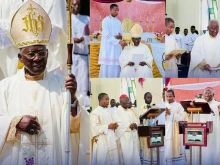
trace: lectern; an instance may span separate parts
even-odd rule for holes
[[[194,114],[198,114],[198,116],[201,114],[209,114],[214,113],[210,108],[209,104],[204,100],[200,99],[195,99],[197,100],[190,100],[182,101],[180,102],[184,109],[186,113],[191,114],[192,120],[192,122],[182,121],[179,122],[179,133],[182,134],[183,134],[183,144],[186,146],[190,146],[190,164],[192,165],[192,147],[199,146],[200,148],[200,155],[199,153],[200,159],[200,164],[202,164],[201,159],[201,147],[206,147],[207,145],[207,140],[208,136],[207,135],[213,131],[213,123],[212,121],[200,122],[193,122],[193,116]]]
[[[139,137],[147,137],[147,142],[149,149],[150,147],[151,159],[151,164],[153,164],[153,153],[152,148],[157,148],[157,164],[159,164],[159,147],[164,146],[165,127],[165,125],[157,125],[156,122],[156,117],[157,117],[162,114],[165,110],[165,108],[160,108],[155,106],[153,107],[152,107],[146,112],[142,115],[139,117],[140,121],[142,121],[145,119],[150,121],[149,124],[149,126],[144,126],[143,127],[142,122],[140,126],[138,126],[138,133]],[[165,115],[164,116],[165,118]]]

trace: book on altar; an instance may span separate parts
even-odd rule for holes
[[[173,50],[165,55],[169,55],[172,54],[176,56],[180,54],[182,54],[186,52],[186,49],[177,49]]]
[[[220,70],[220,67],[210,67],[211,72],[212,71],[216,71]]]
[[[143,58],[144,58],[144,54],[133,54],[132,57],[132,62],[134,62],[136,67],[140,64],[139,63],[144,61]]]

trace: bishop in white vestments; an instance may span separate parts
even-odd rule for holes
[[[129,109],[127,108],[131,105],[128,103],[130,103],[129,99],[126,95],[122,95],[120,98],[120,105],[113,115],[112,114],[114,122],[117,122],[119,126],[118,127],[115,131],[116,136],[118,140],[117,139],[118,148],[119,152],[120,164],[127,165],[139,165],[141,164],[140,159],[139,144],[139,140],[137,130],[137,126],[138,122],[136,117],[134,113]]]
[[[102,35],[99,59],[98,63],[101,65],[100,68],[99,77],[102,78],[118,78],[120,74],[119,56],[121,53],[122,47],[120,46],[126,46],[126,44],[122,39],[122,26],[120,21],[116,18],[118,14],[119,9],[117,5],[113,3],[110,7],[110,9],[111,15],[110,15],[103,19],[102,24]]]
[[[48,58],[47,69],[48,71],[53,70],[60,67],[61,69],[65,71],[67,55],[67,50],[66,46],[67,42],[67,21],[66,2],[58,0],[32,0],[39,4],[48,14],[51,20],[52,26],[52,30],[50,39],[49,43],[47,47],[51,55]],[[0,20],[0,52],[1,56],[0,61],[0,69],[2,69],[6,77],[13,75],[17,72],[18,64],[18,60],[17,56],[19,51],[14,45],[12,37],[10,31],[11,21],[15,13],[24,3],[29,0],[6,0],[8,1],[1,0],[0,11],[1,11]],[[27,27],[33,27],[35,26],[27,23],[34,21],[32,16],[29,21],[27,16],[26,19],[26,23]],[[23,66],[22,63],[19,63],[21,68]],[[31,12],[33,15],[34,9]],[[38,24],[41,22],[37,20]]]
[[[208,102],[209,105],[213,113],[209,114],[201,114],[200,113],[199,118],[197,114],[193,115],[193,122],[202,122],[213,121],[213,132],[209,134],[207,134],[207,147],[202,147],[201,150],[201,165],[213,164],[219,165],[220,163],[219,157],[220,151],[220,121],[219,117],[220,102],[215,101],[214,96],[214,91],[211,87],[207,87],[204,91],[204,98],[206,102]],[[199,156],[200,158],[199,152],[199,148],[197,147],[193,147],[192,154],[192,163],[195,164],[199,164]]]
[[[134,77],[141,78],[145,77],[148,78],[153,78],[152,67],[153,58],[151,53],[147,45],[141,43],[141,36],[143,32],[143,31],[142,27],[138,24],[135,24],[131,29],[131,35],[134,46],[126,46],[119,57],[119,61],[121,68],[120,78],[130,78]]]
[[[119,159],[118,150],[116,142],[115,129],[117,129],[118,125],[117,123],[113,122],[110,112],[108,110],[109,98],[107,94],[105,93],[100,93],[98,97],[99,101],[99,106],[92,111],[90,115],[91,139],[92,137],[92,165],[119,165]]]
[[[173,90],[168,90],[166,93],[166,99],[167,101],[165,105],[166,106],[165,128],[166,128],[165,133],[165,138],[164,142],[165,146],[164,156],[166,163],[166,165],[184,165],[186,164],[184,147],[183,144],[182,135],[179,134],[179,127],[178,122],[180,121],[184,121],[184,110],[181,104],[177,103],[174,99],[175,99],[175,95]]]
[[[14,75],[5,79],[0,82],[0,131],[0,165],[16,164],[20,165],[29,164],[52,164],[57,165],[64,164],[65,152],[65,138],[67,94],[66,89],[72,90],[71,101],[70,132],[70,141],[69,164],[90,164],[86,158],[89,146],[89,136],[79,136],[79,133],[88,122],[86,122],[87,113],[83,107],[81,96],[76,93],[77,84],[74,76],[70,74],[70,78],[66,79],[64,75],[58,69],[53,71],[47,71],[46,67],[49,54],[46,45],[48,44],[52,28],[49,16],[39,5],[32,1],[28,0],[16,13],[13,18],[11,25],[11,35],[15,44],[20,51],[18,56],[20,61],[24,64],[24,68],[19,71]],[[40,28],[35,31],[28,29],[24,30],[26,27],[22,20],[31,9],[35,9],[35,16],[41,20]]]
[[[220,49],[219,45],[220,41],[220,36],[218,33],[219,29],[219,25],[218,21],[214,20],[211,20],[208,27],[208,31],[203,35],[197,38],[197,39],[192,50],[191,55],[190,67],[189,68],[188,77],[203,78],[215,78],[220,77]]]

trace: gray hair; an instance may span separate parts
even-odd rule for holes
[[[210,20],[208,26],[209,26],[213,23],[217,23],[218,27],[219,26],[219,22],[218,21],[213,19],[214,20]]]
[[[213,95],[214,94],[214,90],[210,88],[206,88],[205,90],[204,88],[204,94],[206,91],[210,91]]]

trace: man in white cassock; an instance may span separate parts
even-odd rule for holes
[[[129,98],[125,95],[121,95],[120,98],[120,105],[117,110],[113,115],[112,113],[113,121],[118,123],[119,127],[115,130],[115,134],[118,140],[117,141],[119,156],[120,164],[127,165],[139,165],[141,164],[140,160],[139,145],[139,139],[137,131],[137,127],[138,123],[137,119],[134,113],[129,109],[127,108],[131,105],[129,105]]]
[[[101,65],[100,68],[99,77],[102,78],[118,78],[120,73],[119,58],[120,53],[121,55],[122,45],[123,47],[127,45],[126,42],[122,41],[122,26],[120,21],[116,18],[118,14],[119,10],[118,6],[115,4],[111,4],[110,7],[110,15],[103,19],[102,24],[102,34],[101,45],[100,50],[98,63]]]
[[[192,50],[191,55],[190,67],[189,68],[188,77],[196,77],[213,78],[220,77],[220,49],[219,45],[220,41],[220,36],[218,33],[219,29],[219,25],[218,21],[212,19],[209,23],[208,27],[208,31],[203,35],[197,38],[197,39]]]
[[[142,77],[153,78],[152,67],[153,58],[151,53],[147,45],[140,43],[141,41],[141,36],[143,32],[143,31],[142,27],[138,24],[136,24],[131,28],[130,33],[131,31],[132,40],[134,44],[134,46],[126,46],[119,57],[119,61],[121,68],[120,78],[130,78],[135,77],[140,78]]]
[[[0,165],[16,164],[20,165],[27,164],[52,164],[57,165],[64,164],[65,152],[65,141],[67,93],[66,89],[71,90],[71,95],[70,140],[69,164],[89,164],[86,158],[86,153],[89,147],[89,135],[79,136],[79,132],[82,132],[82,127],[86,132],[85,124],[88,124],[86,117],[87,113],[83,107],[81,96],[76,91],[77,86],[74,75],[70,74],[70,78],[66,79],[58,69],[54,71],[47,71],[46,66],[49,53],[46,46],[49,41],[52,28],[50,19],[45,11],[37,4],[33,1],[29,0],[17,11],[13,18],[11,25],[11,35],[15,44],[20,51],[18,56],[20,61],[24,64],[24,68],[20,70],[14,75],[5,79],[0,82],[0,151]],[[32,23],[37,23],[40,28],[35,31],[31,31],[27,25],[30,21],[24,23],[22,18],[31,19],[26,17],[28,12],[32,13],[34,8],[35,15],[32,18]],[[28,44],[24,45],[22,44],[28,40]],[[37,22],[38,17],[41,21]]]
[[[170,78],[178,78],[178,73],[177,60],[181,57],[179,56],[180,55],[176,56],[172,54],[169,54],[170,52],[174,50],[179,49],[178,43],[177,43],[175,38],[173,34],[172,36],[173,29],[174,31],[175,24],[172,18],[166,18],[165,21],[166,30],[165,41],[165,53],[164,57],[166,66],[165,71],[165,77]]]
[[[148,148],[147,137],[140,137],[140,144],[141,156],[143,159],[143,164],[151,164],[151,161],[150,148]],[[152,94],[150,92],[146,92],[144,95],[144,98],[145,102],[139,109],[139,117],[145,113],[153,106],[152,101]],[[141,122],[141,125],[147,126],[151,126],[151,122],[154,122],[154,125],[156,121],[154,119],[154,121],[143,119],[145,120],[139,122]],[[155,148],[153,149],[152,147],[153,156],[153,160],[156,161],[156,150]]]
[[[90,41],[89,32],[89,26],[90,20],[89,16],[87,16],[79,14],[80,8],[80,0],[72,0],[72,33],[74,41],[73,60],[72,72],[75,76],[77,81],[78,90],[80,91],[83,96],[84,100],[84,105],[88,107],[90,107],[90,100],[87,94],[89,90],[89,45]]]
[[[181,28],[177,27],[175,28],[175,32],[174,36],[178,44],[178,47],[181,48],[182,48],[182,41],[183,35],[180,34],[179,31],[180,33],[180,29]]]
[[[110,105],[109,112],[112,113],[117,110],[116,103],[115,99],[111,99],[110,101]]]
[[[168,90],[166,93],[166,99],[167,101],[165,105],[166,106],[165,113],[165,138],[164,142],[165,146],[164,156],[166,163],[166,165],[184,165],[186,164],[185,155],[185,149],[183,145],[182,135],[179,134],[179,126],[178,122],[180,121],[184,121],[184,110],[181,104],[177,103],[174,99],[175,99],[175,95],[173,90]]]
[[[92,165],[119,165],[119,159],[118,150],[116,142],[115,130],[117,129],[118,125],[116,122],[113,122],[110,112],[108,111],[109,99],[108,95],[105,93],[100,93],[98,97],[99,102],[99,106],[92,111],[90,115],[91,139],[92,137]]]
[[[200,114],[198,120],[198,115],[193,115],[193,121],[196,122],[202,122],[213,121],[213,132],[207,135],[207,147],[202,147],[201,154],[201,165],[213,164],[218,165],[220,164],[219,156],[220,152],[220,122],[219,115],[220,103],[214,100],[214,91],[211,87],[207,87],[204,91],[204,97],[205,101],[207,101],[213,113],[209,114]],[[192,164],[199,164],[199,147],[193,147],[192,154]]]
[[[48,45],[48,49],[51,55],[48,57],[47,70],[53,70],[59,67],[63,68],[66,64],[67,54],[66,43],[67,45],[67,21],[66,2],[58,0],[32,0],[39,4],[48,14],[51,19],[52,25],[52,31],[49,44]],[[19,51],[14,45],[13,40],[10,33],[10,25],[12,18],[15,13],[27,0],[7,0],[9,1],[0,0],[1,5],[0,6],[0,12],[1,10],[0,19],[0,69],[2,69],[6,77],[13,75],[17,72],[18,60],[17,56]],[[19,65],[23,66],[20,62]]]

